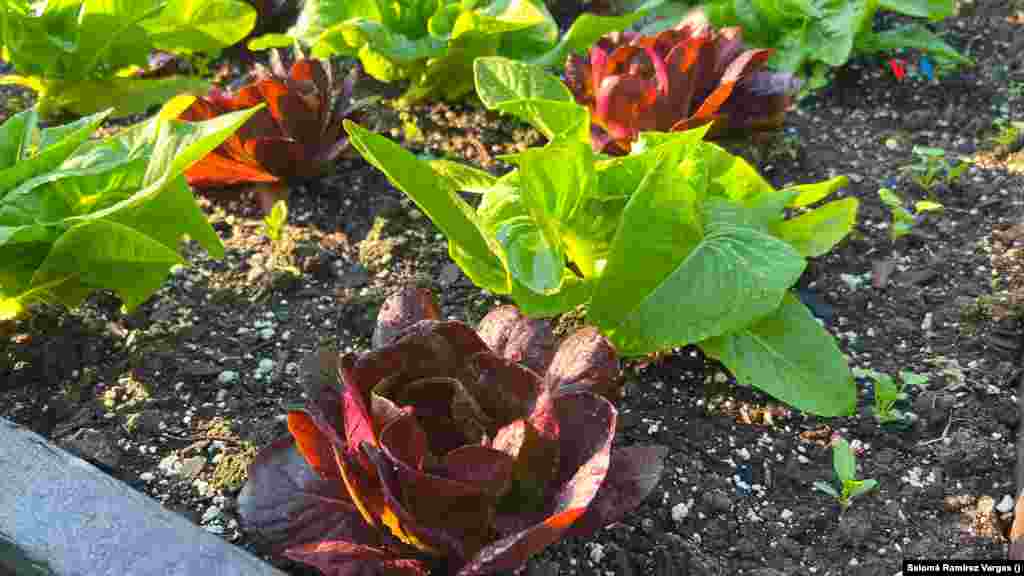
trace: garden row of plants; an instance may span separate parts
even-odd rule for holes
[[[921,26],[874,33],[871,18],[880,7],[934,20],[952,13],[951,0],[718,2],[696,12],[657,0],[625,16],[581,15],[563,35],[545,5],[535,0],[307,0],[291,28],[249,39],[249,50],[273,49],[269,66],[258,66],[255,82],[229,93],[185,72],[206,69],[214,55],[248,37],[261,19],[266,33],[280,5],[267,1],[260,11],[240,0],[179,1],[3,0],[2,47],[15,73],[0,80],[35,89],[39,103],[0,124],[0,323],[27,314],[36,300],[77,306],[95,289],[114,290],[129,310],[150,298],[180,259],[179,242],[186,235],[218,258],[225,250],[188,188],[260,185],[272,200],[290,184],[321,176],[350,146],[412,199],[446,237],[451,258],[477,286],[518,305],[490,312],[476,333],[463,323],[442,321],[430,294],[404,289],[385,304],[371,351],[361,355],[323,354],[325,381],[309,390],[310,405],[288,412],[291,437],[274,443],[258,456],[240,502],[245,525],[277,540],[290,556],[328,571],[341,564],[370,565],[398,574],[425,574],[446,557],[448,571],[473,575],[514,568],[552,541],[597,530],[639,504],[660,477],[665,448],[613,449],[620,357],[644,356],[695,343],[742,382],[803,410],[825,416],[849,415],[856,406],[857,388],[836,342],[791,291],[809,259],[827,253],[852,230],[858,207],[856,198],[826,199],[846,184],[845,177],[775,189],[751,165],[712,142],[777,129],[807,76],[821,81],[821,65],[840,66],[854,52],[916,46],[954,63],[963,58]],[[357,123],[366,107],[384,103],[352,100],[357,75],[341,73],[338,57],[357,58],[365,72],[385,82],[405,81],[404,101],[477,98],[485,108],[513,116],[537,128],[547,142],[501,159],[515,168],[500,176],[451,160],[423,159]],[[584,307],[587,327],[557,348],[545,318]],[[156,103],[161,109],[149,119],[102,138],[92,138],[105,119],[146,111]],[[722,24],[742,24],[762,47],[746,48],[739,28]],[[83,116],[67,124],[45,124],[67,113]],[[646,17],[648,32],[622,32]],[[156,50],[186,59],[151,58]],[[566,62],[562,79],[548,71]],[[296,54],[289,67],[281,48]]]

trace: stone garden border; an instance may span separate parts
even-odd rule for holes
[[[286,576],[281,572],[247,552],[196,526],[180,515],[164,508],[157,502],[21,426],[0,418],[0,575],[109,576]]]

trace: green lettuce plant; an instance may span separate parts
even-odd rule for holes
[[[752,45],[776,50],[768,65],[775,69],[810,77],[807,88],[818,88],[825,84],[828,70],[844,65],[854,53],[869,54],[908,48],[930,53],[940,65],[974,63],[920,23],[915,22],[876,32],[872,26],[875,14],[881,9],[912,17],[938,21],[955,14],[954,0],[710,0],[702,6],[712,23],[719,27],[740,26],[747,42]],[[664,18],[653,22],[643,31],[648,34],[668,28],[684,17],[692,9],[686,3],[675,2],[665,4],[655,12]]]
[[[93,290],[110,289],[120,296],[127,310],[136,307],[161,286],[172,266],[184,263],[177,250],[182,237],[187,234],[217,258],[223,255],[222,244],[192,196],[182,174],[191,165],[221,143],[254,113],[255,109],[228,114],[206,122],[192,123],[174,119],[192,98],[184,97],[172,100],[150,120],[103,139],[88,140],[110,111],[88,116],[69,124],[40,129],[38,110],[30,109],[11,117],[0,126],[0,320],[9,320],[25,312],[26,304],[42,300],[75,307]]]
[[[745,161],[702,139],[707,127],[676,133],[641,133],[628,156],[610,158],[595,154],[590,145],[590,111],[576,104],[565,85],[539,68],[498,57],[476,60],[476,90],[487,107],[523,117],[549,138],[548,145],[503,158],[518,165],[518,169],[500,178],[455,162],[420,160],[391,141],[349,122],[345,123],[354,147],[418,204],[448,238],[450,256],[479,287],[510,296],[528,316],[552,316],[586,304],[588,322],[598,327],[625,356],[638,356],[693,343],[724,363],[741,383],[753,385],[802,409],[826,415],[850,414],[857,394],[846,361],[830,335],[789,290],[804,270],[807,258],[824,254],[853,228],[858,200],[846,198],[809,208],[845,184],[845,177],[777,191]],[[480,204],[474,210],[458,193],[480,193]],[[801,212],[786,220],[787,209]]]
[[[111,107],[119,117],[140,113],[183,92],[205,93],[209,86],[203,79],[182,76],[143,78],[137,73],[147,66],[149,56],[154,49],[175,54],[215,54],[245,37],[255,24],[256,11],[243,0],[54,0],[43,2],[24,0],[0,0],[0,45],[3,59],[14,65],[15,74],[0,77],[0,83],[23,85],[39,93],[39,113],[48,118],[64,111],[85,116]]]
[[[855,452],[846,439],[835,435],[832,440],[833,458],[833,466],[836,478],[840,486],[839,491],[830,483],[822,481],[815,481],[813,485],[815,489],[834,497],[839,503],[844,512],[851,504],[853,499],[861,496],[877,488],[878,482],[874,479],[857,480],[856,475],[857,464]]]
[[[259,49],[297,44],[310,48],[314,57],[348,56],[359,58],[368,74],[384,82],[409,79],[410,85],[403,98],[409,102],[430,98],[456,100],[473,90],[472,64],[476,57],[499,55],[548,65],[561,64],[569,53],[583,51],[606,33],[626,28],[646,13],[644,9],[627,16],[607,18],[584,13],[560,39],[558,26],[542,0],[306,0],[298,21],[285,35],[267,35],[250,42],[250,48]],[[660,4],[661,0],[654,0],[651,5]]]

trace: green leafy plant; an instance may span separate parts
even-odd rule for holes
[[[745,50],[738,27],[714,31],[701,11],[694,11],[676,27],[651,36],[627,32],[607,35],[591,47],[587,56],[570,56],[566,68],[566,82],[578,102],[591,110],[592,139],[595,150],[623,155],[641,131],[682,131],[711,122],[708,139],[745,136],[752,132],[778,129],[783,123],[786,110],[802,83],[791,74],[762,71],[772,50]]]
[[[806,267],[806,258],[825,254],[853,228],[858,202],[850,197],[809,208],[846,184],[845,177],[776,191],[750,164],[703,139],[708,126],[681,133],[641,133],[628,156],[612,158],[595,155],[590,144],[590,117],[559,80],[537,67],[497,57],[476,60],[477,92],[487,107],[522,117],[550,139],[547,145],[504,158],[519,168],[500,178],[464,165],[443,160],[422,161],[389,140],[351,123],[345,123],[354,147],[418,205],[448,238],[450,256],[479,287],[511,297],[527,315],[558,315],[586,303],[588,322],[602,330],[625,356],[640,356],[693,343],[724,363],[741,383],[752,385],[805,410],[823,414],[848,414],[855,405],[855,388],[845,360],[831,336],[789,290]],[[459,190],[482,195],[475,211],[459,195]],[[785,219],[787,208],[800,215]]]
[[[499,55],[550,65],[561,64],[570,52],[584,50],[605,33],[625,28],[642,16],[645,10],[623,17],[601,17],[590,14],[582,15],[560,40],[558,26],[542,0],[307,0],[297,22],[286,35],[268,35],[249,43],[254,50],[297,43],[311,48],[313,57],[351,56],[359,58],[368,74],[384,82],[409,79],[410,85],[403,98],[408,102],[431,98],[457,100],[473,90],[472,64],[476,57]]]
[[[939,211],[943,209],[943,204],[928,200],[922,200],[915,203],[913,214],[905,208],[903,199],[894,191],[888,188],[882,188],[877,191],[880,198],[885,205],[889,207],[892,213],[892,221],[890,225],[890,239],[896,240],[909,233],[921,219],[924,212]]]
[[[531,556],[566,537],[586,536],[631,512],[658,484],[668,450],[662,446],[613,447],[617,410],[601,391],[618,390],[619,362],[611,345],[595,329],[583,328],[559,343],[547,322],[527,319],[509,305],[491,311],[476,330],[459,321],[441,321],[439,308],[428,291],[409,286],[389,297],[380,310],[372,351],[341,356],[326,349],[309,359],[307,403],[288,412],[288,435],[272,443],[257,455],[238,500],[244,527],[261,534],[291,559],[319,568],[326,574],[450,575],[473,576],[516,570]]]
[[[827,71],[844,65],[854,53],[870,54],[908,48],[930,53],[940,66],[947,63],[974,64],[921,24],[913,23],[878,32],[871,29],[875,14],[880,10],[886,10],[912,17],[938,21],[954,14],[954,0],[794,0],[778,1],[756,0],[711,0],[702,5],[711,21],[718,27],[741,26],[748,41],[754,46],[776,49],[768,65],[777,70],[797,73],[810,79],[806,88],[813,89],[827,84]],[[651,24],[644,32],[649,33],[670,27],[691,9],[685,3],[673,2],[660,7],[655,13],[664,18]]]
[[[192,98],[174,98],[150,120],[103,139],[88,140],[111,111],[88,116],[70,124],[41,129],[37,110],[31,109],[15,115],[0,126],[0,320],[20,316],[29,302],[43,300],[75,307],[93,290],[110,289],[120,296],[126,309],[133,309],[161,286],[172,266],[183,263],[177,248],[182,236],[189,235],[217,258],[224,253],[219,239],[196,203],[182,175],[189,166],[222,142],[256,111],[250,109],[196,124],[173,119]]]
[[[822,481],[815,481],[813,485],[815,489],[825,493],[837,499],[841,507],[844,511],[852,504],[852,500],[861,496],[877,488],[878,482],[873,479],[858,480],[856,472],[857,465],[855,453],[847,440],[838,436],[832,437],[833,464],[834,472],[840,487],[839,491],[830,483]]]
[[[854,368],[853,372],[856,378],[870,378],[874,383],[874,410],[876,419],[881,423],[887,423],[897,421],[911,422],[916,418],[913,413],[900,411],[894,408],[897,402],[907,401],[908,397],[906,390],[907,386],[919,386],[928,383],[928,377],[908,371],[900,371],[898,381],[888,374],[866,369]]]
[[[969,164],[968,162],[961,162],[954,164],[947,159],[945,150],[933,147],[915,146],[911,149],[916,161],[901,170],[909,173],[912,179],[930,195],[937,183],[942,182],[949,186],[959,183]]]
[[[13,64],[16,74],[0,77],[0,83],[19,84],[38,92],[39,113],[46,117],[66,111],[83,116],[112,107],[119,116],[142,113],[182,92],[204,93],[208,86],[202,79],[180,76],[153,78],[136,77],[136,72],[146,65],[151,51],[158,50],[176,54],[215,53],[240,40],[252,29],[257,15],[252,7],[240,0],[138,0],[114,2],[102,0],[65,0],[39,3],[26,0],[2,0],[0,16],[0,42],[4,58]]]

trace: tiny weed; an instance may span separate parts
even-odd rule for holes
[[[959,182],[970,163],[962,161],[954,164],[946,158],[946,153],[942,148],[915,146],[912,151],[916,161],[901,170],[909,173],[912,179],[919,185],[931,196],[934,187],[940,182],[950,186]]]
[[[892,212],[893,218],[890,227],[890,238],[895,240],[911,232],[913,226],[920,222],[922,215],[927,212],[943,210],[943,204],[934,201],[926,200],[919,201],[914,204],[914,212],[912,213],[904,207],[903,200],[896,192],[888,188],[880,188],[878,193],[883,203],[889,207]]]
[[[837,436],[832,439],[833,459],[833,466],[836,478],[840,486],[838,491],[833,484],[823,481],[817,481],[813,483],[814,488],[836,498],[844,512],[851,504],[853,499],[863,495],[875,489],[879,483],[873,479],[856,480],[856,470],[857,466],[855,453],[847,440]]]
[[[928,383],[928,377],[908,371],[900,371],[898,382],[890,375],[867,369],[854,368],[853,373],[857,378],[871,378],[874,382],[874,411],[876,419],[882,424],[897,421],[911,422],[917,418],[912,412],[903,412],[895,408],[896,403],[907,399],[908,395],[906,392],[907,386],[919,386]]]
[[[293,263],[291,254],[293,246],[288,233],[288,210],[286,201],[282,199],[275,202],[270,212],[263,220],[263,233],[272,241],[272,269],[290,273],[296,277],[302,274]]]

